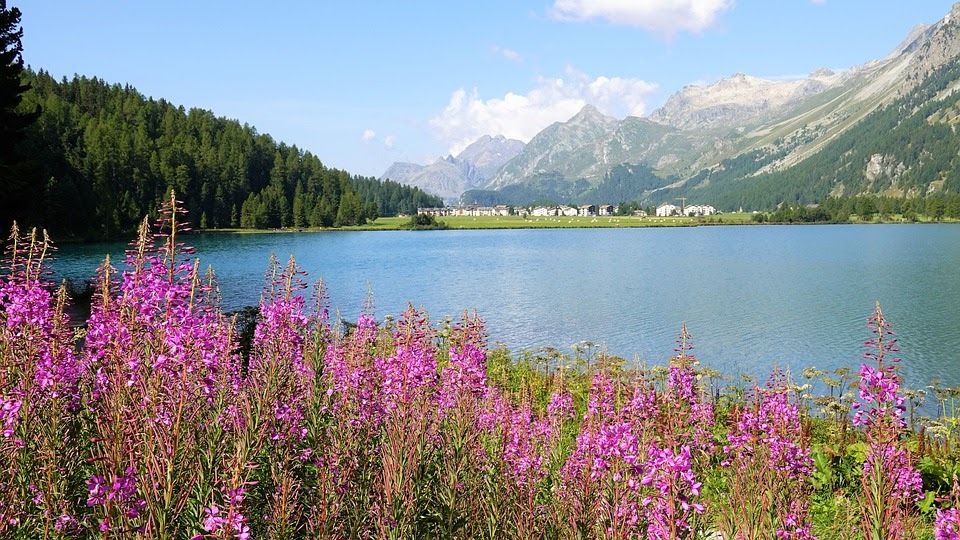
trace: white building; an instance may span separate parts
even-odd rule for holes
[[[446,216],[453,215],[453,209],[448,207],[441,207],[437,208],[418,208],[417,212],[419,215]]]
[[[597,211],[599,216],[611,216],[615,214],[616,208],[612,205],[604,204],[600,204]]]
[[[482,207],[470,205],[468,206],[459,206],[446,215],[461,216],[471,216],[475,217],[480,216],[491,216],[498,215],[496,209],[492,207]]]
[[[557,215],[557,208],[551,207],[537,206],[532,210],[531,215],[538,217],[554,216]]]
[[[717,213],[717,211],[714,207],[709,205],[695,204],[696,205],[691,205],[684,208],[685,215],[690,216],[708,216],[713,215]]]
[[[578,215],[586,217],[591,216],[595,216],[597,213],[597,207],[594,205],[582,205],[578,207]]]
[[[578,215],[577,208],[568,206],[560,206],[558,215],[567,216],[574,216]]]
[[[675,215],[680,213],[680,208],[672,204],[666,203],[661,205],[656,208],[656,216],[661,217],[667,217]]]

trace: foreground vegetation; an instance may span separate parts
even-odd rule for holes
[[[953,404],[960,391],[936,389],[937,417],[915,416],[922,394],[901,389],[895,339],[878,306],[868,325],[872,333],[859,373],[806,371],[799,381],[775,371],[765,383],[727,383],[697,362],[685,327],[667,367],[637,368],[582,347],[571,357],[554,351],[513,361],[505,351],[487,349],[483,324],[475,315],[437,326],[412,307],[397,320],[378,324],[366,313],[349,327],[329,321],[322,282],[308,295],[296,264],[271,264],[255,328],[248,337],[218,310],[216,282],[178,241],[179,214],[170,206],[155,231],[145,222],[120,269],[108,259],[101,267],[90,317],[76,333],[64,312],[69,299],[63,286],[57,292],[44,282],[44,261],[51,249],[46,239],[13,231],[0,296],[0,537],[11,538],[684,538],[805,539],[814,538],[931,538],[956,539],[960,428]]]

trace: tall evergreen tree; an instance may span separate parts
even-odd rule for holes
[[[0,200],[0,227],[6,227],[11,219],[29,217],[27,201],[31,191],[35,194],[42,191],[39,180],[25,162],[19,148],[24,136],[24,130],[37,119],[40,113],[39,106],[32,112],[24,113],[17,111],[25,92],[31,87],[23,82],[22,36],[23,30],[20,24],[21,12],[16,6],[8,8],[6,0],[0,0],[0,192],[3,196]],[[37,181],[36,189],[30,190],[31,182]]]

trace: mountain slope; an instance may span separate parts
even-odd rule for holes
[[[524,143],[498,135],[494,136],[485,135],[469,145],[456,156],[447,156],[427,165],[402,162],[393,163],[380,178],[392,180],[407,185],[417,187],[428,193],[441,197],[445,200],[455,201],[466,191],[483,185],[492,174],[504,164],[522,151]]]
[[[525,145],[522,141],[506,138],[502,135],[489,136],[485,135],[463,150],[455,158],[469,163],[475,168],[480,179],[485,180],[492,178],[497,171],[506,163],[522,152]]]
[[[759,152],[738,156],[696,176],[684,185],[658,191],[651,196],[655,200],[668,200],[680,194],[714,202],[727,210],[739,207],[768,208],[783,202],[813,203],[829,195],[844,196],[875,194],[898,197],[916,197],[939,193],[960,193],[960,136],[957,132],[960,116],[960,59],[956,59],[927,76],[923,83],[905,96],[874,112],[826,144],[815,154],[788,168],[758,173],[768,168],[763,164],[783,160],[782,156],[774,152],[766,154]]]
[[[828,194],[885,193],[908,197],[953,188],[946,179],[952,169],[948,159],[930,154],[954,150],[937,142],[950,139],[956,114],[949,96],[960,79],[951,67],[960,55],[960,3],[938,23],[918,26],[885,58],[838,72],[820,70],[795,80],[766,80],[740,73],[711,85],[691,85],[680,90],[648,118],[628,118],[618,121],[587,109],[567,122],[553,124],[534,137],[524,150],[498,172],[487,188],[500,189],[513,185],[543,186],[543,181],[600,184],[617,165],[644,164],[665,181],[640,197],[655,202],[684,192],[703,197],[723,197],[716,203],[733,209],[746,199],[769,205],[792,200],[810,202]],[[888,147],[879,130],[899,135],[902,144]],[[921,122],[914,116],[921,107],[933,120]],[[810,169],[812,163],[831,163],[836,169]],[[917,156],[898,157],[910,144]],[[845,179],[826,187],[826,178],[832,176]],[[926,95],[935,89],[942,97],[934,99]],[[845,147],[843,160],[833,154]],[[741,196],[756,191],[761,197]],[[949,131],[936,122],[948,122]],[[779,182],[792,187],[780,190]]]
[[[565,178],[580,178],[591,175],[603,167],[602,155],[598,158],[597,148],[614,133],[619,124],[617,120],[603,114],[591,105],[587,105],[567,122],[555,122],[533,137],[520,154],[505,164],[487,185],[488,189],[497,189],[540,174],[558,174]]]

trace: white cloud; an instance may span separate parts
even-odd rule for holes
[[[555,0],[552,12],[558,19],[582,21],[596,19],[603,19],[613,24],[635,26],[668,36],[681,31],[700,32],[713,25],[721,12],[730,9],[734,4],[734,0]]]
[[[606,114],[618,117],[629,115],[642,116],[646,111],[646,99],[657,88],[656,84],[639,79],[603,76],[592,78],[572,68],[568,68],[562,78],[539,78],[534,88],[523,94],[510,92],[502,97],[482,99],[476,88],[469,92],[462,88],[454,91],[445,109],[430,122],[440,139],[449,146],[449,153],[456,154],[482,135],[502,135],[527,142],[537,133],[553,122],[566,121],[588,103],[593,105]]]
[[[392,135],[387,135],[384,139],[384,146],[389,149],[392,149],[395,145],[397,140],[397,136],[390,134]]]
[[[372,141],[376,136],[376,132],[370,128],[364,130],[361,136],[361,141],[365,143]]]
[[[501,56],[507,60],[513,62],[519,63],[523,61],[522,55],[516,51],[508,48],[501,47],[497,45],[493,45],[491,49],[494,53]]]

